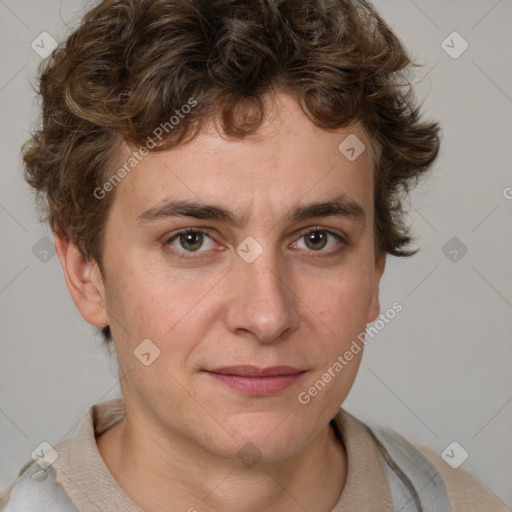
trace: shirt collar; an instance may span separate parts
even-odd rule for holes
[[[53,464],[56,471],[56,477],[68,494],[76,508],[81,512],[96,512],[106,510],[122,510],[128,512],[144,512],[141,508],[129,497],[110,472],[101,457],[96,442],[96,436],[123,419],[126,414],[122,397],[89,406],[83,415],[73,434],[55,447],[59,456]]]
[[[129,497],[110,472],[102,459],[96,444],[96,436],[123,419],[125,415],[125,408],[122,398],[118,398],[89,406],[82,416],[73,434],[55,446],[58,456],[53,465],[56,471],[56,476],[80,512],[96,512],[104,510],[122,510],[126,512],[144,512],[141,508]],[[385,469],[377,447],[366,426],[341,407],[331,423],[345,447],[348,465],[345,486],[338,502],[331,512],[353,511],[378,512],[392,512],[393,508],[391,494]]]
[[[371,512],[393,512],[393,506],[390,488],[385,468],[377,446],[366,425],[344,410],[341,407],[331,423],[341,438],[347,454],[347,473],[345,485],[339,500],[332,512],[358,511]]]

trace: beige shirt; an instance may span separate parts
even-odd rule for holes
[[[56,477],[80,512],[92,512],[113,510],[127,512],[139,512],[143,510],[130,498],[108,470],[98,450],[95,437],[124,418],[125,412],[122,398],[91,405],[83,415],[73,434],[54,446],[59,458],[52,464],[56,471]],[[333,421],[344,442],[347,453],[347,474],[346,483],[338,502],[331,512],[393,512],[392,499],[385,468],[376,445],[366,426],[341,408]],[[453,469],[431,450],[415,444],[431,461],[444,479],[453,510],[457,512],[508,512],[508,508],[474,479],[469,473],[461,469]],[[8,501],[10,487],[0,497],[0,507]],[[21,474],[33,461],[20,470]]]

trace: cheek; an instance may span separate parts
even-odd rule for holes
[[[155,265],[144,266],[124,264],[117,270],[113,272],[107,295],[107,309],[111,314],[112,328],[122,340],[130,339],[129,345],[133,348],[144,339],[148,338],[161,348],[163,356],[167,346],[172,346],[173,359],[182,359],[186,352],[190,352],[194,347],[196,340],[201,339],[207,330],[211,320],[217,313],[215,298],[215,284],[222,276],[215,272],[203,273],[193,272],[189,270],[174,271]]]
[[[355,270],[351,272],[344,272],[333,278],[320,289],[311,295],[310,303],[315,305],[312,309],[325,324],[344,341],[348,337],[356,335],[365,328],[367,316],[373,294],[373,286],[371,268],[364,270]]]

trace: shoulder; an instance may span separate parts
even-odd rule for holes
[[[454,469],[450,466],[436,453],[432,450],[414,441],[410,441],[412,445],[424,455],[432,464],[440,474],[446,486],[451,504],[455,512],[510,512],[510,510],[504,503],[488,490],[474,477],[467,471],[461,468]]]
[[[55,470],[52,466],[44,469],[34,461],[30,461],[21,469],[16,480],[5,490],[0,495],[0,511],[5,512],[36,512],[51,506],[51,510],[57,512],[77,512],[69,497],[61,485],[57,482]]]
[[[379,427],[373,427],[371,430],[383,448],[388,462],[395,463],[415,488],[422,503],[436,504],[435,510],[448,510],[460,512],[510,512],[509,508],[467,471],[460,468],[454,469],[437,454],[432,450],[418,443],[403,436],[392,429]]]
[[[12,490],[21,477],[29,467],[33,464],[32,460],[28,461],[20,470],[17,477],[16,481],[12,482],[8,487],[0,491],[0,511],[4,511],[10,498]]]

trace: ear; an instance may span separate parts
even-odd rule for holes
[[[378,316],[380,312],[379,293],[379,286],[380,280],[384,271],[386,259],[386,253],[382,252],[377,256],[375,260],[374,277],[374,283],[373,294],[371,299],[371,303],[368,312],[367,323],[373,322]]]
[[[81,253],[73,241],[69,237],[54,233],[56,250],[59,259],[62,267],[66,283],[71,296],[77,308],[83,317],[88,323],[98,327],[103,327],[109,324],[109,320],[105,307],[105,297],[103,281],[100,271],[94,259],[86,259]]]

